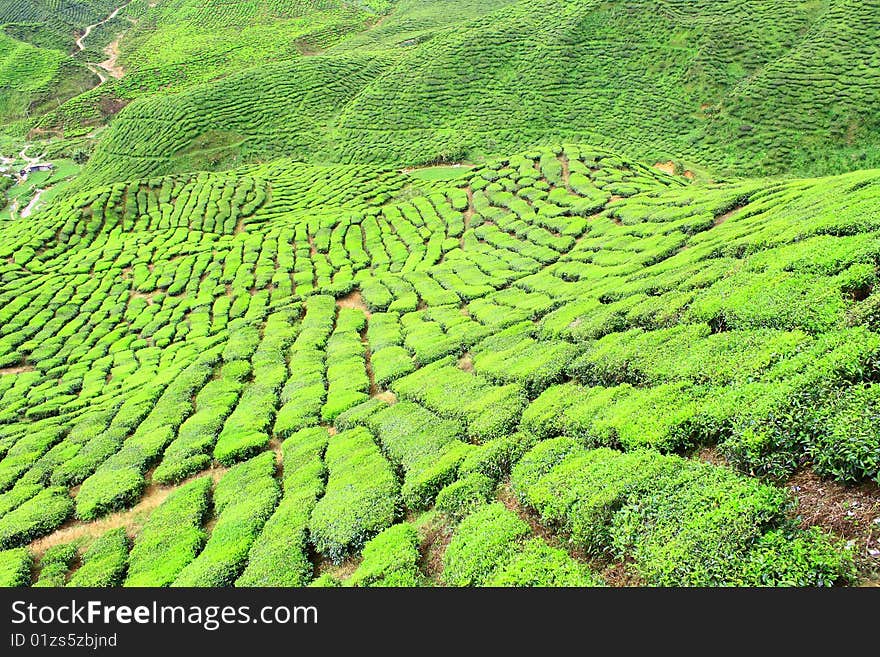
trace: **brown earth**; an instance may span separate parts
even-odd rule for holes
[[[802,527],[819,526],[852,543],[860,570],[866,574],[880,572],[880,486],[873,482],[866,482],[856,485],[845,485],[823,479],[810,469],[803,469],[792,476],[784,485],[797,497],[796,515]]]
[[[0,376],[10,374],[14,375],[34,371],[34,367],[29,365],[20,365],[16,366],[8,367],[4,368],[0,368]]]
[[[716,227],[724,223],[734,214],[740,210],[745,206],[739,205],[724,213],[715,218],[713,223],[713,227]]]
[[[359,289],[356,288],[346,296],[338,298],[336,302],[340,308],[352,308],[360,310],[364,313],[368,320],[372,315],[363,299],[362,295]]]
[[[392,405],[397,403],[397,398],[395,394],[391,391],[384,391],[375,395],[375,398],[385,402]]]
[[[420,527],[420,535],[421,539],[419,549],[421,555],[419,565],[421,571],[436,584],[441,584],[440,579],[443,569],[443,556],[453,536],[454,528],[438,516]]]
[[[654,168],[659,170],[668,175],[673,176],[681,175],[689,180],[694,180],[696,176],[693,171],[685,170],[680,174],[676,174],[677,167],[675,162],[671,160],[664,162],[658,162],[653,165]]]
[[[143,525],[152,510],[159,506],[171,493],[182,485],[197,478],[209,476],[216,482],[226,472],[226,468],[218,466],[202,472],[176,485],[166,486],[151,483],[136,505],[126,510],[110,514],[96,520],[87,522],[75,519],[71,519],[54,532],[31,543],[30,548],[35,555],[40,555],[49,547],[73,541],[96,538],[110,530],[124,527],[129,536],[135,535]]]

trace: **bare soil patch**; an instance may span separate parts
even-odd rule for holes
[[[197,478],[210,476],[216,483],[227,470],[221,466],[216,466],[190,477],[177,485],[165,486],[151,483],[137,504],[129,509],[113,513],[93,521],[85,522],[74,518],[68,521],[53,533],[32,542],[29,547],[36,555],[40,555],[48,548],[56,545],[84,539],[95,539],[110,530],[124,527],[128,536],[134,536],[141,528],[152,510],[159,506],[172,492],[184,484]]]
[[[696,177],[693,171],[687,170],[682,171],[680,174],[676,173],[678,168],[675,162],[671,160],[664,162],[658,162],[653,165],[654,168],[659,170],[668,175],[673,176],[680,176],[693,181]]]
[[[351,308],[361,310],[369,320],[371,313],[363,299],[362,295],[359,289],[355,289],[347,295],[343,297],[338,298],[336,302],[340,308]]]
[[[716,446],[707,446],[699,449],[693,456],[695,458],[702,462],[703,462],[718,466],[728,465],[727,461]]]
[[[745,206],[743,205],[738,205],[730,210],[714,218],[713,227],[716,227],[724,223],[734,214],[740,210]]]
[[[112,77],[116,79],[122,78],[124,74],[124,70],[118,62],[119,52],[119,44],[121,40],[121,36],[117,36],[103,51],[109,58],[97,64],[102,68]]]
[[[420,527],[420,535],[421,539],[419,549],[421,555],[419,565],[421,571],[436,584],[440,582],[443,569],[443,556],[453,536],[454,531],[453,527],[439,516]]]
[[[349,557],[338,564],[333,562],[327,558],[319,555],[316,567],[316,576],[327,574],[339,580],[344,580],[353,575],[360,563],[361,557]]]
[[[104,119],[113,116],[119,112],[130,103],[130,100],[126,99],[110,97],[103,97],[99,102],[99,109]]]
[[[34,371],[34,367],[29,365],[20,365],[16,366],[8,367],[4,368],[0,368],[0,376],[10,374],[15,375]]]
[[[385,402],[391,405],[397,403],[397,398],[395,394],[391,391],[386,390],[375,395],[375,398]]]
[[[867,482],[857,485],[845,485],[823,479],[810,469],[804,469],[793,475],[784,485],[797,497],[796,515],[802,527],[818,526],[835,534],[848,541],[852,541],[860,568],[865,573],[874,572],[875,576],[880,570],[880,486],[873,482]]]
[[[674,176],[676,167],[674,162],[670,160],[666,162],[658,162],[653,165],[654,168],[659,170],[667,175]]]
[[[145,300],[148,305],[153,305],[154,301],[153,293],[146,293],[134,290],[130,292],[130,298],[140,298]]]
[[[474,198],[473,190],[470,185],[467,185],[466,191],[468,202],[468,207],[463,216],[463,223],[464,227],[459,242],[460,249],[465,249],[465,234],[470,227],[472,219],[475,213]]]
[[[570,167],[568,158],[563,155],[558,157],[562,167],[562,180],[564,185],[568,190],[570,187],[569,183],[570,175]]]

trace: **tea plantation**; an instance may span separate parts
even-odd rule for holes
[[[9,207],[0,214],[0,586],[348,586],[838,586],[877,582],[880,560],[880,182],[877,115],[879,6],[872,2],[609,2],[541,0],[251,1],[162,0],[118,5],[114,2],[0,2],[0,151],[9,157]],[[850,524],[812,512],[832,502],[801,483],[806,476],[844,497]],[[82,89],[70,85],[116,54],[123,73]],[[43,160],[55,164],[52,174],[16,172]]]

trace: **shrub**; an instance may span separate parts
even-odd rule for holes
[[[372,353],[371,359],[376,383],[380,386],[386,386],[393,381],[412,372],[415,368],[412,357],[403,346],[391,345]]]
[[[748,555],[742,583],[749,585],[815,587],[831,586],[856,581],[856,571],[851,551],[814,526],[806,532],[782,529],[767,532],[752,549]]]
[[[70,515],[73,509],[73,501],[64,487],[51,487],[45,489],[7,514],[0,518],[0,548],[15,547],[26,544],[57,529]]]
[[[172,586],[196,586],[211,587],[232,585],[244,568],[248,553],[254,541],[275,507],[279,494],[278,485],[274,477],[275,463],[275,453],[267,452],[230,468],[217,485],[214,492],[214,512],[217,522],[203,550],[178,574]]]
[[[460,520],[474,511],[488,501],[495,487],[495,481],[480,473],[473,473],[458,480],[444,487],[437,496],[435,507],[438,511],[446,514],[455,520]]]
[[[764,582],[781,582],[790,577],[831,581],[830,572],[843,576],[848,558],[836,552],[821,534],[791,530],[785,541],[768,536],[776,530],[788,530],[787,512],[791,502],[785,491],[739,475],[729,469],[647,451],[620,453],[609,449],[587,450],[563,438],[540,443],[515,466],[511,480],[518,494],[541,513],[543,520],[568,532],[574,544],[592,553],[612,552],[619,558],[633,558],[638,571],[650,584],[699,586],[736,584],[755,580],[759,571]],[[791,543],[791,549],[782,549],[785,542]]]
[[[363,428],[356,428],[336,435],[329,443],[325,457],[329,473],[325,495],[318,502],[312,512],[309,526],[312,541],[318,551],[336,562],[341,561],[347,554],[358,551],[371,537],[392,524],[397,514],[399,503],[399,485],[389,464],[381,454],[369,431]]]
[[[454,421],[444,420],[416,404],[404,401],[387,407],[370,416],[367,423],[376,433],[383,448],[393,462],[400,465],[405,473],[403,492],[404,501],[410,508],[423,509],[430,505],[441,488],[454,479],[459,464],[468,448],[456,438],[461,434],[461,426]]]
[[[536,438],[531,434],[516,433],[511,435],[491,440],[469,451],[461,463],[458,472],[463,476],[473,473],[483,474],[497,483],[509,474],[513,465],[535,444]]]
[[[516,550],[518,540],[529,534],[529,527],[513,513],[498,502],[483,507],[463,520],[456,531],[444,554],[443,560],[444,568],[442,576],[446,583],[456,586],[471,586],[485,584],[500,563],[512,557]]]
[[[23,587],[30,585],[30,571],[33,559],[30,551],[26,548],[17,548],[8,550],[0,551],[0,588]]]
[[[107,532],[97,539],[81,557],[81,565],[73,574],[69,580],[67,586],[76,587],[112,587],[117,586],[122,582],[127,564],[129,541],[123,528],[119,528]]]
[[[35,431],[26,435],[17,441],[0,461],[0,490],[6,490],[41,456],[63,437],[63,433],[57,426],[41,431]]]
[[[524,543],[522,549],[491,575],[486,582],[486,586],[497,587],[590,587],[603,585],[602,580],[590,573],[586,567],[576,562],[563,550],[549,546],[540,538],[533,538]]]
[[[93,519],[110,511],[129,506],[139,498],[146,486],[144,474],[173,440],[176,431],[193,409],[193,397],[211,376],[218,350],[214,348],[207,351],[171,381],[150,412],[131,437],[126,440],[119,451],[106,460],[82,485],[76,499],[76,509],[78,517],[85,520]]]
[[[337,416],[334,422],[334,426],[341,431],[350,429],[360,424],[366,424],[371,416],[389,405],[386,401],[378,397],[373,397],[367,401],[352,407],[346,411]]]
[[[208,382],[197,395],[195,402],[197,411],[182,424],[176,437],[166,449],[160,464],[153,473],[152,479],[160,483],[175,483],[209,466],[211,462],[209,451],[213,446],[226,418],[229,414],[237,401],[241,385],[236,379],[225,377],[229,363],[224,368],[224,377]]]
[[[201,477],[177,489],[151,514],[136,538],[129,558],[130,564],[124,586],[149,587],[166,586],[173,582],[182,569],[195,559],[205,542],[206,534],[202,527],[203,521],[208,510],[211,487],[211,478]]]
[[[526,401],[522,387],[518,385],[493,386],[480,377],[468,373],[451,365],[447,358],[432,364],[394,382],[392,388],[400,396],[423,404],[438,413],[467,423],[469,436],[479,443],[509,433],[516,425]]]
[[[31,484],[19,482],[10,490],[0,495],[0,518],[11,511],[19,507],[39,493],[44,487],[39,484]]]
[[[39,564],[39,576],[33,587],[62,587],[66,585],[67,574],[77,555],[76,545],[72,543],[55,545],[47,549],[41,558]]]
[[[459,464],[475,446],[455,440],[449,443],[436,455],[436,459],[429,462],[422,462],[408,473],[402,491],[403,500],[410,509],[423,509],[428,507],[434,500],[441,489],[456,478]]]
[[[342,583],[330,573],[324,573],[308,584],[309,587],[320,588],[338,588],[342,586]]]
[[[325,469],[322,458],[328,442],[328,433],[323,427],[303,429],[289,438],[282,444],[284,475],[284,494],[275,511],[253,544],[248,555],[248,562],[242,574],[235,582],[235,586],[304,586],[313,576],[313,565],[309,559],[307,542],[309,519],[317,500],[324,490]]]
[[[363,551],[363,558],[356,571],[346,582],[347,586],[370,587],[384,586],[389,587],[411,587],[420,585],[422,578],[418,568],[419,554],[419,535],[414,526],[408,523],[402,523],[385,529],[365,545]]]
[[[844,482],[856,482],[866,478],[876,478],[880,483],[880,386],[870,386],[845,389],[826,411],[819,413],[815,438],[810,441],[808,450],[817,474]]]

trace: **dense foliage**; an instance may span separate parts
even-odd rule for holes
[[[533,0],[254,1],[136,0],[119,9],[103,0],[0,2],[0,152],[9,174],[0,221],[0,586],[602,586],[611,570],[645,584],[830,586],[853,582],[878,537],[854,547],[799,517],[789,477],[803,472],[867,491],[880,481],[880,172],[847,170],[877,162],[876,3]],[[821,178],[735,178],[767,172],[837,173]],[[21,173],[44,158],[56,169]]]

